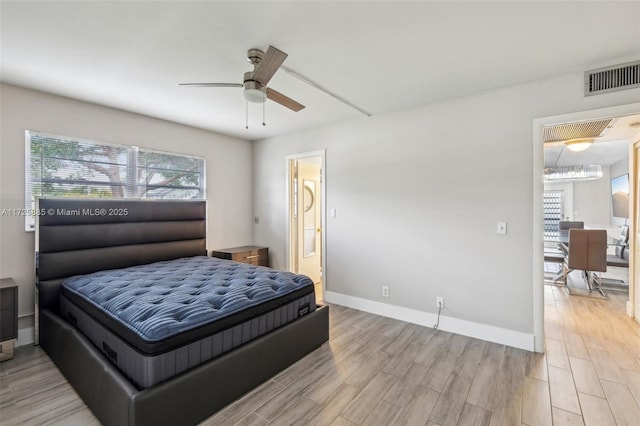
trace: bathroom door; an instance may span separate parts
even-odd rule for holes
[[[316,161],[301,159],[297,165],[297,219],[297,233],[298,243],[297,258],[298,272],[308,276],[316,283],[320,283],[322,275],[321,224],[321,165]]]

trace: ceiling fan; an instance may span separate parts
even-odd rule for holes
[[[305,106],[277,91],[267,86],[269,81],[281,66],[288,55],[275,47],[269,46],[266,53],[256,48],[249,49],[247,53],[247,60],[254,66],[254,70],[244,73],[243,83],[181,83],[180,86],[205,87],[242,87],[244,96],[246,101],[254,103],[264,103],[269,99],[296,112],[305,108]]]

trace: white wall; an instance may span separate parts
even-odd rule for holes
[[[532,247],[533,223],[533,119],[541,117],[635,102],[640,99],[640,89],[584,98],[583,93],[583,74],[579,72],[563,77],[480,93],[394,114],[384,114],[254,142],[254,213],[262,219],[255,227],[255,243],[269,245],[274,266],[284,268],[286,242],[285,155],[326,148],[327,208],[337,208],[337,218],[327,218],[326,283],[328,294],[341,295],[336,299],[355,301],[364,309],[381,312],[384,305],[417,319],[434,317],[436,296],[445,296],[445,317],[476,325],[484,331],[467,333],[515,345],[513,336],[526,335],[533,341]],[[496,235],[497,221],[508,221],[508,235]],[[390,299],[380,297],[382,284],[390,285]]]
[[[25,144],[25,130],[29,130],[114,143],[126,144],[200,156],[206,159],[206,188],[208,204],[207,243],[209,249],[248,244],[252,242],[252,189],[253,183],[251,142],[152,118],[3,84],[0,88],[1,95],[0,186],[0,209],[24,208]],[[0,276],[14,278],[19,285],[19,307],[21,336],[19,344],[33,338],[27,332],[33,323],[34,283],[34,232],[24,232],[24,217],[0,216]]]
[[[625,158],[615,163],[610,166],[610,177],[615,178],[629,173],[629,158]],[[631,139],[629,142],[632,143]]]
[[[608,228],[610,223],[611,213],[611,188],[609,167],[603,165],[602,169],[603,175],[600,179],[588,181],[575,181],[573,193],[574,198],[573,205],[573,220],[584,222],[586,227],[591,228]]]
[[[629,158],[626,158],[615,163],[610,166],[610,178],[612,179],[629,173]],[[611,206],[610,224],[612,228],[620,227],[628,223],[628,220],[624,218],[613,217],[613,210]],[[609,195],[611,198],[611,186],[609,189]],[[633,140],[638,140],[636,138],[630,141],[631,144]],[[611,203],[611,199],[609,202]],[[631,185],[631,183],[628,184]]]

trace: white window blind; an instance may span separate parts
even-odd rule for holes
[[[27,210],[35,210],[35,197],[95,197],[122,198],[178,199],[205,199],[205,160],[198,157],[151,150],[134,146],[110,144],[27,131],[25,139],[26,143],[26,189],[25,206]],[[32,216],[25,219],[26,230],[33,230],[36,222]]]

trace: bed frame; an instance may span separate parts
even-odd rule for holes
[[[200,422],[328,341],[328,307],[321,306],[315,311],[262,337],[160,384],[140,391],[124,377],[92,343],[58,314],[58,298],[62,281],[70,276],[176,258],[206,254],[206,203],[202,201],[164,201],[97,199],[65,199],[39,199],[36,232],[36,339],[98,419],[105,425],[160,425],[193,424]]]

